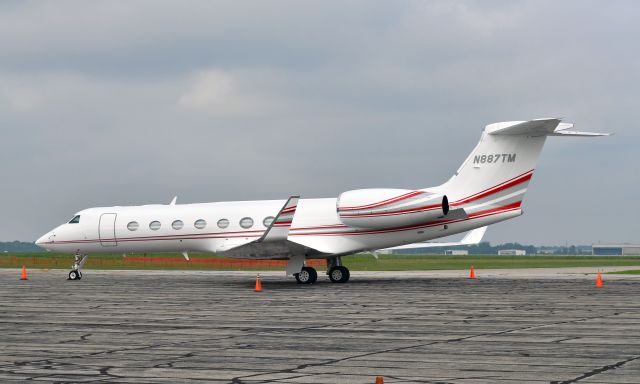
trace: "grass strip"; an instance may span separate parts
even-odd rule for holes
[[[344,265],[353,271],[396,271],[419,270],[444,270],[467,269],[472,265],[479,269],[578,267],[640,266],[640,256],[551,256],[547,255],[515,256],[480,255],[381,255],[378,260],[369,255],[359,254],[343,257]],[[191,261],[184,260],[181,255],[172,253],[158,253],[146,255],[136,254],[129,255],[115,254],[91,255],[84,268],[91,269],[180,270],[285,270],[286,260],[249,260],[229,259],[210,254],[190,254]],[[40,253],[0,254],[0,268],[21,268],[23,265],[31,269],[69,269],[73,263],[73,255],[46,252]],[[325,264],[324,260],[309,260],[308,264],[320,270],[324,269]],[[628,271],[631,275],[639,272]]]
[[[637,270],[629,270],[613,272],[608,272],[608,274],[613,274],[632,275],[640,275],[640,269],[635,269]]]

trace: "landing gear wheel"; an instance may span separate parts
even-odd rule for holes
[[[69,272],[68,279],[71,280],[79,280],[81,278],[79,272],[75,270],[73,270]]]
[[[350,272],[349,271],[346,267],[341,266],[337,266],[330,269],[329,273],[329,277],[332,283],[345,283],[349,280],[350,276]]]
[[[303,267],[300,273],[295,274],[296,281],[300,284],[312,284],[316,282],[317,278],[317,273],[315,269],[311,267]]]
[[[83,267],[87,260],[88,256],[89,255],[83,254],[81,254],[79,250],[75,255],[75,261],[73,265],[71,266],[72,270],[70,271],[68,277],[69,275],[68,280],[78,280],[82,279],[82,274],[80,271]]]

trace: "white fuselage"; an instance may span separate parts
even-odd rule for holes
[[[38,239],[37,243],[48,249],[63,252],[100,253],[155,252],[222,252],[260,238],[266,229],[264,219],[275,216],[284,204],[285,200],[266,200],[191,204],[126,206],[90,208],[77,213],[79,222],[63,224]],[[407,227],[376,230],[351,228],[341,223],[336,210],[336,198],[321,199],[300,199],[289,235],[291,241],[316,250],[326,255],[347,254],[364,250],[372,250],[432,239],[466,231],[520,215],[520,208],[496,212],[464,220],[439,222]],[[243,218],[251,218],[254,224],[246,229],[239,224]],[[175,230],[172,224],[179,219],[183,224],[181,228]],[[138,224],[135,230],[127,229],[132,221]],[[150,228],[152,222],[160,222],[159,229]],[[205,226],[199,221],[201,229],[194,226],[197,220],[204,220]],[[222,228],[217,223],[224,223],[226,218],[228,227]]]

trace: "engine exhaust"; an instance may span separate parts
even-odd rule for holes
[[[450,208],[447,196],[445,195],[444,194],[442,201],[442,208],[444,215],[447,215],[450,209]]]

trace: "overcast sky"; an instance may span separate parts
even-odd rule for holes
[[[335,197],[345,190],[370,187],[418,188],[438,185],[447,180],[477,143],[482,127],[491,122],[561,116],[581,130],[616,132],[613,137],[594,139],[549,139],[524,203],[525,216],[490,227],[486,238],[494,243],[512,241],[535,244],[590,244],[594,242],[640,242],[638,236],[640,69],[640,2],[634,1],[338,1],[205,1],[152,1],[5,1],[0,3],[0,208],[0,240],[31,241],[85,207],[169,202],[175,194],[181,203],[255,199],[283,199],[295,193],[307,197]]]

